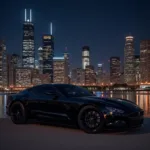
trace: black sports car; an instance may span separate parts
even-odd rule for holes
[[[28,119],[32,117],[37,118],[35,117],[50,118],[54,118],[60,120],[65,120],[69,121],[78,125],[80,129],[81,129],[88,133],[96,133],[107,127],[125,127],[130,128],[135,127],[139,127],[143,124],[144,116],[144,111],[131,101],[119,99],[105,98],[96,97],[87,90],[81,87],[76,86],[68,84],[46,84],[42,85],[39,85],[25,90],[20,92],[20,93],[8,96],[7,106],[7,113],[11,118],[12,122],[16,124],[24,124]]]

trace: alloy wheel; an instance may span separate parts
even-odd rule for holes
[[[93,129],[98,127],[99,126],[101,122],[101,118],[100,113],[94,110],[89,110],[91,111],[87,111],[84,116],[85,125],[89,128]]]

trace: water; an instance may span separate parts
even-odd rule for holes
[[[150,91],[146,91],[128,92],[130,91],[122,92],[124,91],[120,92],[114,92],[108,91],[110,92],[104,92],[98,93],[103,97],[108,97],[119,98],[126,99],[130,100],[134,102],[138,105],[145,111],[145,115],[147,116],[149,115],[150,117]],[[0,118],[4,118],[7,117],[6,113],[6,109],[7,95],[2,95],[1,93],[0,98]]]

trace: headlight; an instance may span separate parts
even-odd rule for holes
[[[106,108],[110,113],[117,114],[123,114],[124,112],[125,111],[117,108],[110,107],[106,107]]]

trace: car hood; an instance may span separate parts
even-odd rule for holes
[[[81,102],[84,102],[82,101],[92,104],[104,104],[106,106],[113,107],[125,110],[129,112],[137,111],[141,111],[142,109],[133,102],[125,99],[113,98],[104,98],[93,96],[89,96],[85,97],[75,98],[76,99],[80,99]]]

